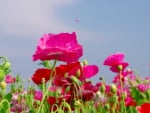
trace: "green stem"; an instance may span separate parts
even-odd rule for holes
[[[48,86],[44,94],[40,105],[38,109],[37,113],[40,113],[41,108],[43,104],[48,92],[50,87],[51,87],[52,79],[52,78],[55,68],[57,61],[58,60],[54,60],[54,61],[51,73],[50,74],[50,81]]]
[[[123,106],[121,106],[121,113],[126,113],[125,98],[124,95],[123,88],[122,75],[120,70],[119,74],[120,78],[121,91],[122,104],[121,105],[123,104]]]

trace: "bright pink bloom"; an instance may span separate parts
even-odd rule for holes
[[[34,94],[34,99],[37,100],[42,100],[43,95],[42,91],[35,91]]]
[[[5,80],[6,83],[9,84],[13,83],[17,80],[15,78],[10,75],[6,75]]]
[[[104,62],[103,64],[107,66],[110,66],[110,70],[114,72],[119,72],[118,67],[118,66],[122,66],[122,72],[128,65],[128,63],[124,62],[123,62],[125,54],[124,56],[124,53],[116,53],[114,54],[113,54],[107,57]]]
[[[150,103],[145,103],[141,105],[142,106],[137,107],[138,113],[150,113]]]
[[[37,49],[33,56],[33,61],[39,60],[38,59],[43,61],[44,60],[51,60],[56,59],[60,61],[68,62],[72,62],[76,61],[81,57],[83,53],[83,49],[81,45],[79,45],[76,39],[76,33],[74,32],[71,34],[67,33],[53,34],[49,34],[51,33],[43,35],[43,38],[42,36],[38,43]]]

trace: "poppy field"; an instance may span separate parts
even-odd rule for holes
[[[100,82],[94,83],[89,79],[95,76],[99,76],[99,72],[100,68],[96,65],[92,64],[89,64],[87,60],[80,60],[80,57],[83,56],[84,47],[78,43],[76,33],[75,32],[71,33],[64,33],[54,34],[50,33],[44,34],[39,40],[35,52],[32,56],[33,62],[40,61],[39,68],[31,75],[30,79],[25,84],[20,75],[11,75],[11,63],[7,57],[0,56],[0,113],[150,113],[150,77],[141,77],[133,70],[129,68],[129,63],[124,60],[126,54],[122,52],[114,53],[109,55],[104,60],[103,65],[108,67],[108,71],[112,71],[114,73],[114,77],[111,84],[107,84],[102,76],[99,81]],[[24,85],[28,83],[28,86]]]

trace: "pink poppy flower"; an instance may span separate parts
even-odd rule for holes
[[[81,45],[79,45],[76,39],[76,33],[74,32],[71,34],[67,33],[53,34],[49,34],[51,33],[43,35],[43,38],[42,36],[38,43],[37,49],[33,56],[33,61],[40,60],[52,60],[56,59],[60,61],[68,62],[72,62],[76,61],[81,57],[83,53],[83,49]]]
[[[103,64],[107,66],[110,66],[110,70],[114,72],[119,72],[120,70],[119,71],[118,66],[122,66],[122,72],[128,65],[128,63],[124,62],[123,62],[125,54],[124,56],[124,53],[116,53],[114,54],[113,54],[107,57],[104,62]]]
[[[15,78],[10,75],[6,75],[5,78],[5,82],[8,84],[14,83],[16,80]]]

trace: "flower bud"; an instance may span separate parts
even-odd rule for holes
[[[110,109],[110,105],[109,104],[105,104],[105,109],[108,110]]]
[[[83,61],[83,65],[88,65],[88,62],[85,58]]]
[[[79,68],[76,73],[76,76],[79,77],[80,77],[81,72]]]
[[[119,71],[122,71],[123,67],[122,65],[118,65],[118,67],[117,67]]]
[[[100,88],[100,90],[103,94],[105,92],[106,88],[105,89],[105,84],[102,84]]]
[[[0,70],[0,81],[2,81],[3,80],[5,75],[5,71],[1,69]]]
[[[77,107],[80,107],[82,105],[80,101],[79,100],[75,100],[74,104],[76,108]]]
[[[0,86],[2,89],[6,89],[6,82],[2,81],[0,84]]]
[[[111,90],[114,94],[115,93],[117,92],[117,88],[115,84],[112,84],[111,86]]]
[[[71,78],[74,83],[79,84],[79,80],[74,76],[71,76]]]
[[[64,90],[67,92],[69,92],[71,88],[70,86],[66,86],[68,87]]]
[[[10,68],[11,67],[11,63],[7,61],[3,66],[3,69],[7,69],[6,70]]]

